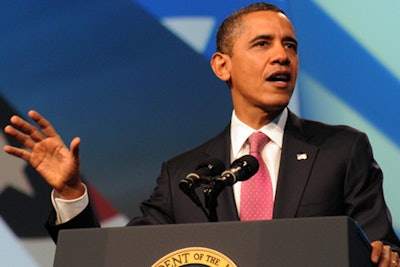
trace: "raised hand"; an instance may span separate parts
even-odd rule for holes
[[[13,137],[23,146],[22,148],[6,145],[4,148],[5,152],[20,158],[28,162],[44,178],[46,182],[56,190],[60,198],[67,199],[73,199],[82,195],[85,190],[80,180],[79,161],[79,148],[80,138],[76,137],[71,141],[70,149],[67,148],[62,140],[49,121],[48,121],[36,111],[32,110],[28,112],[28,116],[36,123],[38,128],[18,116],[12,116],[10,120],[11,124],[5,127],[4,132]]]

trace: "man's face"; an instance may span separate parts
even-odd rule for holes
[[[252,114],[252,111],[257,110],[268,113],[280,110],[288,104],[294,89],[298,71],[297,43],[293,27],[289,20],[285,15],[271,11],[258,11],[243,16],[241,22],[241,28],[234,41],[231,56],[228,56],[228,67],[229,77],[227,80],[231,79],[231,88],[234,107],[237,112]]]

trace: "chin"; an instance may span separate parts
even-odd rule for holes
[[[281,110],[288,106],[290,99],[290,97],[283,97],[285,98],[277,99],[277,100],[272,102],[270,101],[266,103],[266,107],[268,107],[268,106],[272,109],[277,111],[280,110]]]

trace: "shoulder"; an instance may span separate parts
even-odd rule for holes
[[[358,129],[355,128],[348,125],[335,125],[326,123],[319,121],[309,119],[301,118],[294,114],[295,113],[290,113],[288,119],[286,126],[285,131],[295,134],[303,135],[308,138],[319,136],[322,138],[332,137],[330,138],[358,138],[362,136],[366,136],[366,134]]]
[[[307,143],[321,148],[324,147],[328,147],[332,148],[336,146],[339,147],[349,149],[360,146],[367,150],[372,149],[368,138],[366,134],[358,129],[347,125],[335,125],[313,120],[301,118],[293,113],[290,113],[285,129],[286,138],[290,137],[297,140],[301,140]]]

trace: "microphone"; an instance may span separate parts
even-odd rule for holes
[[[202,177],[213,177],[217,175],[220,175],[225,169],[225,167],[221,160],[211,158],[207,160],[200,163],[196,169],[196,171],[188,174],[185,178],[180,181],[179,186],[182,191],[189,189],[195,188],[199,186],[203,180]]]
[[[179,188],[193,200],[198,206],[202,206],[201,202],[194,190],[197,187],[202,183],[209,182],[209,179],[205,179],[202,177],[213,177],[221,174],[225,169],[225,167],[221,160],[215,159],[209,159],[204,161],[198,165],[195,172],[190,173],[183,179],[179,183]]]
[[[238,181],[244,181],[248,179],[252,176],[257,172],[259,167],[259,162],[254,156],[246,155],[238,159],[237,159],[231,164],[230,169],[226,170],[218,177],[213,180],[213,187],[210,196],[208,200],[209,216],[209,221],[214,222],[218,221],[217,211],[216,209],[218,205],[217,200],[218,196],[225,186],[231,186]]]
[[[253,156],[249,155],[244,156],[235,160],[231,165],[230,169],[226,170],[222,173],[220,177],[214,179],[214,188],[221,191],[224,186],[231,186],[238,181],[245,181],[251,177],[257,172],[259,167],[259,163],[257,159]]]

